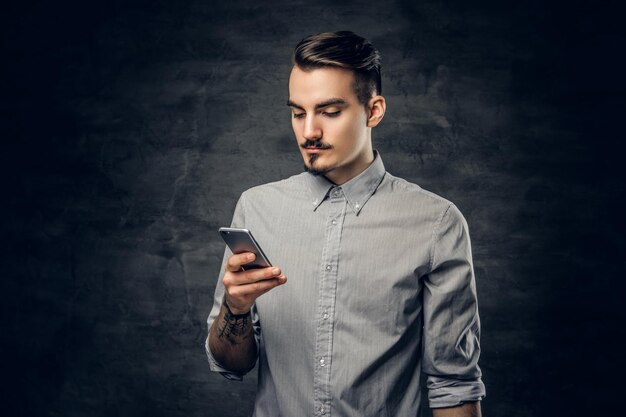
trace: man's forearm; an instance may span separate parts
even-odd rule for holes
[[[482,417],[480,403],[478,400],[477,402],[468,402],[456,407],[444,408],[438,408],[432,409],[432,413],[433,417]]]
[[[257,357],[257,346],[255,341],[252,323],[252,318],[250,313],[242,316],[236,316],[231,313],[223,303],[220,312],[218,316],[212,324],[209,334],[209,347],[214,358],[224,367],[229,370],[234,372],[247,370],[253,366]]]

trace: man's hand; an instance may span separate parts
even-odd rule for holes
[[[276,287],[285,283],[288,279],[281,272],[280,268],[276,267],[270,267],[246,270],[242,270],[242,266],[252,262],[255,258],[255,253],[245,252],[247,253],[235,254],[229,258],[225,268],[225,274],[223,278],[223,283],[225,287],[225,300],[231,312],[237,315],[249,312],[256,299],[263,294]]]
[[[253,334],[253,328],[250,310],[256,299],[261,295],[277,286],[285,283],[287,279],[281,272],[280,268],[272,267],[243,271],[242,266],[252,262],[255,258],[255,254],[247,252],[233,255],[228,259],[223,280],[225,288],[224,302],[218,315],[211,327],[209,334],[209,347],[215,359],[227,369],[234,371],[244,371],[253,366],[257,358],[257,348]]]

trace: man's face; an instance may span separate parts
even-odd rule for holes
[[[294,65],[289,80],[289,99],[288,104],[292,110],[292,125],[306,169],[315,174],[323,174],[338,185],[361,173],[373,159],[371,140],[371,129],[367,125],[368,116],[364,105],[359,102],[353,88],[354,76],[351,71],[338,68],[323,68],[305,71]]]

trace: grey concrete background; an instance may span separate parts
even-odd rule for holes
[[[350,29],[370,39],[381,50],[384,62],[383,90],[389,111],[373,137],[389,171],[453,200],[467,217],[472,237],[483,331],[481,364],[488,395],[482,404],[485,416],[599,415],[612,409],[622,391],[617,381],[622,362],[617,336],[623,332],[624,233],[622,155],[624,100],[623,34],[617,7],[582,3],[439,1],[354,2],[320,1],[153,1],[36,2],[6,6],[2,18],[2,259],[2,311],[3,409],[13,416],[248,416],[256,387],[254,374],[243,383],[230,382],[209,372],[204,353],[205,323],[224,247],[215,230],[229,223],[236,199],[248,187],[299,173],[301,166],[285,105],[291,50],[302,37],[320,31]]]

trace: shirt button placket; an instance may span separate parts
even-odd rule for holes
[[[317,415],[330,415],[330,406],[331,396],[329,391],[330,375],[332,364],[333,314],[336,296],[339,247],[347,201],[340,187],[335,187],[329,192],[330,200],[326,231],[326,241],[323,253],[323,268],[320,282],[318,328],[316,350],[317,364],[315,374],[315,395],[314,402]]]

